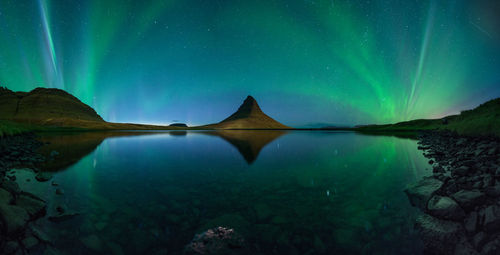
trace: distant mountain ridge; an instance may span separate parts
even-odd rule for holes
[[[225,129],[289,129],[291,128],[273,119],[263,112],[257,102],[253,97],[249,95],[240,106],[237,111],[225,119],[218,123],[204,126],[208,128]]]

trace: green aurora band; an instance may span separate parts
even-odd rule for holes
[[[500,96],[500,40],[498,11],[500,5],[494,1],[395,1],[288,1],[284,0],[268,1],[219,0],[117,1],[66,1],[62,4],[55,1],[2,0],[0,4],[0,85],[19,91],[28,91],[38,86],[63,88],[93,107],[108,121],[158,123],[168,123],[174,120],[197,124],[219,121],[233,111],[247,94],[252,94],[270,115],[289,125],[301,126],[313,123],[360,124],[393,122],[421,118],[435,118],[473,107],[485,100]]]

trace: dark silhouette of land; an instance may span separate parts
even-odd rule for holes
[[[352,130],[362,132],[390,133],[397,132],[409,132],[431,130],[452,131],[462,135],[483,135],[500,136],[500,97],[486,102],[471,110],[462,111],[459,115],[453,115],[438,119],[422,119],[396,123],[394,124],[358,126]]]
[[[464,111],[460,114],[445,117],[441,119],[422,119],[383,125],[368,125],[352,127],[331,127],[304,129],[295,129],[278,122],[263,112],[255,99],[251,96],[247,97],[235,113],[218,123],[193,127],[188,127],[181,123],[177,123],[167,126],[107,122],[100,117],[95,110],[65,91],[58,89],[37,88],[29,92],[14,92],[5,88],[0,88],[0,137],[5,134],[13,134],[28,131],[39,131],[70,130],[74,131],[119,130],[227,130],[231,129],[262,130],[347,130],[368,133],[379,133],[411,132],[427,130],[445,130],[467,135],[487,135],[500,136],[500,98],[489,101],[472,110]]]

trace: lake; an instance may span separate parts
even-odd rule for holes
[[[47,144],[39,150],[50,159],[37,167],[53,173],[53,179],[47,182],[25,181],[33,177],[29,171],[17,171],[20,187],[32,191],[49,201],[48,215],[55,214],[56,207],[79,214],[64,221],[53,222],[43,219],[36,226],[52,239],[55,247],[65,254],[180,254],[196,234],[218,226],[232,228],[244,238],[246,247],[256,253],[271,254],[421,254],[422,246],[413,227],[418,211],[412,207],[403,191],[406,185],[431,174],[430,166],[417,147],[416,140],[387,136],[371,136],[349,132],[327,131],[173,131],[169,132],[136,132],[43,134],[39,139]],[[60,189],[64,194],[56,194],[55,189]]]

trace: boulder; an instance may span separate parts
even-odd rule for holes
[[[412,205],[420,208],[424,211],[427,207],[428,200],[434,195],[434,193],[442,187],[443,182],[432,177],[428,177],[423,179],[416,183],[408,185],[405,191]]]
[[[49,216],[48,219],[49,220],[56,223],[65,221],[70,220],[79,215],[79,213],[75,212],[63,212],[56,215]]]
[[[423,214],[416,218],[416,223],[415,227],[419,234],[424,244],[426,254],[449,254],[455,250],[456,243],[464,238],[464,232],[461,224],[455,222],[442,220],[436,218],[426,214]]]
[[[16,199],[16,205],[26,210],[32,219],[35,219],[44,216],[46,212],[46,204],[43,200],[34,198],[34,197],[22,194]]]
[[[499,197],[500,195],[500,184],[497,184],[497,185],[486,188],[486,190],[485,191],[488,196],[495,197]]]
[[[6,190],[0,188],[0,204],[10,204],[12,201],[12,197],[11,193]]]
[[[200,234],[197,234],[193,239],[186,247],[184,253],[187,254],[241,254],[244,250],[244,240],[242,236],[237,233],[233,229],[222,227],[215,227],[217,228],[210,229]]]
[[[485,198],[485,194],[477,190],[460,190],[452,195],[452,198],[456,200],[461,207],[466,210],[466,211],[471,210],[477,205],[482,203],[483,202]]]
[[[483,229],[488,232],[490,233],[494,233],[499,231],[500,229],[500,206],[496,205],[492,205],[485,208],[485,209],[481,211],[481,214],[484,218],[483,225]]]
[[[95,252],[98,252],[102,251],[104,245],[103,243],[99,237],[95,235],[89,235],[91,236],[84,237],[80,239],[84,246],[91,250]]]
[[[466,166],[461,166],[454,169],[453,168],[451,173],[453,177],[456,177],[465,176],[469,173],[470,167]]]
[[[448,197],[438,196],[436,195],[431,198],[428,203],[428,208],[429,214],[442,219],[451,220],[457,220],[455,221],[461,220],[465,217],[465,213],[461,207],[452,199]]]
[[[13,205],[0,204],[0,216],[6,225],[6,231],[9,236],[16,235],[22,232],[22,231],[26,225],[28,220],[29,220],[29,216],[27,212],[23,208]]]
[[[472,212],[471,212],[465,220],[464,223],[465,230],[470,233],[472,233],[476,232],[478,221],[478,213],[474,211]]]
[[[13,254],[17,251],[19,250],[20,246],[18,242],[14,241],[9,241],[4,245],[3,250],[3,252],[6,254]]]
[[[489,242],[484,245],[481,251],[481,254],[488,255],[495,255],[500,254],[500,237],[498,237]]]
[[[23,246],[27,249],[29,250],[30,249],[37,245],[40,242],[35,237],[31,236],[29,236],[22,240]]]
[[[478,255],[479,253],[474,249],[473,245],[469,242],[468,242],[466,238],[462,238],[456,246],[455,248],[454,255]]]
[[[40,172],[34,177],[40,182],[45,182],[51,179],[52,178],[52,174],[47,172]]]

